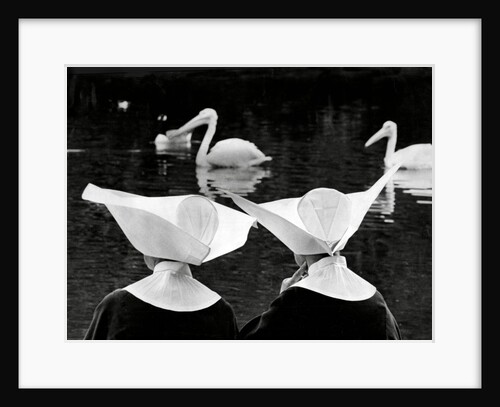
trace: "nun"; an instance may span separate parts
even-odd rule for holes
[[[292,198],[257,204],[230,192],[224,191],[242,209],[266,228],[293,252],[298,269],[291,277],[283,280],[280,293],[266,311],[252,319],[239,331],[238,339],[248,340],[269,339],[320,340],[402,340],[398,324],[382,295],[372,284],[358,275],[348,267],[345,257],[340,254],[350,237],[356,232],[372,203],[399,166],[389,169],[368,191],[344,194],[334,189],[324,188],[313,189],[300,198]]]
[[[95,309],[91,323],[84,337],[85,340],[194,340],[235,339],[238,332],[237,322],[232,306],[217,293],[194,278],[189,265],[197,266],[235,250],[245,244],[250,227],[256,227],[256,220],[241,212],[219,204],[199,195],[192,195],[157,197],[147,197],[88,184],[81,197],[91,202],[105,205],[134,248],[143,254],[145,263],[153,273],[125,287],[117,289],[105,296]]]

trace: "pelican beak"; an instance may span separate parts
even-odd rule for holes
[[[167,138],[170,139],[180,136],[184,134],[192,132],[195,128],[205,124],[208,124],[208,119],[206,116],[202,115],[198,115],[189,121],[179,128],[175,130],[170,131],[168,135],[167,133]]]
[[[365,146],[366,147],[368,147],[382,138],[388,136],[388,132],[386,128],[381,128],[380,130],[373,135],[366,141]]]

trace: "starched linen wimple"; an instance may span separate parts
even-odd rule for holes
[[[221,296],[193,278],[189,265],[181,262],[163,261],[156,265],[152,274],[138,281],[131,284],[123,289],[145,302],[163,309],[182,312],[196,311],[209,307],[219,300]]]

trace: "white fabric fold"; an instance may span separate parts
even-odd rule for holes
[[[147,197],[115,190],[101,188],[89,183],[82,194],[83,199],[106,205],[109,210],[128,239],[135,248],[145,255],[197,265],[233,251],[245,244],[250,227],[256,226],[256,219],[245,214],[212,201],[205,197],[197,195],[154,197]]]
[[[361,301],[373,297],[377,288],[349,269],[347,266],[345,257],[336,255],[331,257],[326,257],[311,265],[308,271],[308,276],[294,284],[290,287],[301,287],[330,297],[348,301]]]
[[[309,270],[309,275],[292,286],[302,287],[335,298],[351,301],[360,301],[370,298],[376,291],[375,287],[348,268],[343,257],[334,254],[343,249],[350,238],[358,229],[370,207],[386,184],[401,165],[396,165],[390,169],[366,191],[356,193],[344,194],[334,189],[324,188],[313,189],[300,198],[290,198],[259,204],[227,191],[223,191],[244,211],[255,218],[293,252],[299,255],[313,255],[325,253],[329,256],[313,264]]]
[[[152,274],[124,288],[127,291],[142,301],[163,309],[181,312],[190,312],[204,309],[212,305],[222,297],[192,277],[191,271],[188,265],[184,263],[167,261],[163,261],[156,265]]]
[[[337,190],[324,188],[317,188],[304,195],[297,203],[297,211],[303,223],[308,231],[325,242],[331,247],[341,239],[349,226],[352,204],[349,198]]]
[[[384,175],[377,180],[368,190],[361,192],[347,194],[352,203],[352,215],[349,224],[348,230],[334,249],[335,252],[343,249],[350,238],[357,231],[369,209],[382,190],[402,164],[398,164],[385,171]]]
[[[342,250],[350,237],[357,231],[368,210],[383,188],[400,166],[396,165],[390,169],[368,190],[356,193],[344,194],[334,189],[320,188],[312,190],[300,198],[289,198],[258,204],[228,191],[221,191],[228,195],[239,207],[251,216],[255,218],[289,248],[293,253],[305,255],[324,253],[331,255],[337,251]]]

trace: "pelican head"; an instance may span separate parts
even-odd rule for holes
[[[206,108],[200,111],[198,116],[207,116],[211,117],[216,120],[217,120],[218,116],[215,110],[211,108]]]
[[[174,138],[183,134],[190,132],[197,127],[204,125],[216,125],[218,117],[216,111],[210,108],[206,108],[201,110],[198,115],[189,121],[178,129],[170,132],[167,136],[170,139]]]
[[[365,144],[365,148],[371,145],[381,139],[385,137],[392,138],[396,135],[397,129],[397,124],[392,121],[387,121],[383,124],[382,128],[369,138]]]

